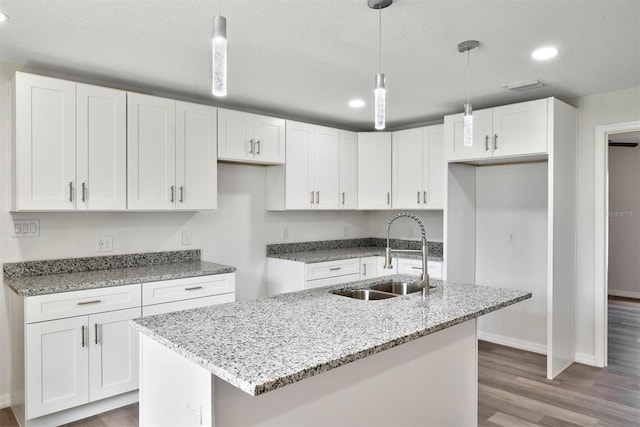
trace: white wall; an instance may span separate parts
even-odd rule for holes
[[[595,350],[595,338],[594,301],[595,285],[594,276],[595,236],[594,229],[595,223],[594,210],[595,196],[594,192],[595,180],[595,126],[640,120],[640,87],[577,98],[568,102],[578,109],[578,208],[577,231],[577,309],[577,352],[581,359],[593,359]]]
[[[482,167],[476,168],[476,284],[515,289],[532,292],[532,298],[526,301],[478,318],[478,331],[481,338],[544,353],[546,349],[547,309],[547,198],[548,166],[546,162]]]
[[[442,211],[422,211],[418,210],[409,212],[419,217],[423,222],[426,229],[428,241],[443,242],[443,216]],[[415,221],[407,218],[395,221],[391,227],[390,234],[390,238],[409,239],[420,240],[420,231]],[[386,238],[386,228],[388,220],[398,213],[403,211],[372,211],[370,215],[370,237]]]
[[[640,225],[640,147],[631,148],[625,147],[609,147],[609,251],[608,294],[613,295],[640,298]]]

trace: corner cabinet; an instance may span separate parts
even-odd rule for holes
[[[444,175],[445,167],[443,151],[444,135],[442,124],[426,127],[394,132],[392,136],[392,209],[444,209]]]
[[[218,112],[218,159],[222,161],[263,164],[285,164],[285,120],[271,117],[220,108]]]
[[[202,105],[183,102],[147,95],[128,93],[128,210],[200,210],[215,209],[217,205],[217,160],[216,137],[216,108]]]
[[[13,93],[15,110],[12,152],[14,158],[12,206],[12,211],[51,211],[126,210],[126,92],[47,77],[16,72]]]
[[[384,210],[391,209],[391,133],[385,132],[367,132],[365,133],[358,133],[358,163],[357,161],[358,175],[358,209],[363,210]]]
[[[445,116],[444,123],[447,139],[445,143],[445,156],[448,161],[460,161],[515,157],[526,155],[545,155],[547,151],[547,118],[548,112],[547,99],[538,100],[519,103],[487,109],[473,111],[473,145],[468,147],[463,145],[463,113]]]

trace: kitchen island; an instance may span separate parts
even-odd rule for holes
[[[291,426],[386,425],[475,425],[477,402],[477,343],[475,319],[479,316],[530,298],[529,292],[435,281],[436,287],[423,299],[420,293],[372,301],[364,301],[333,294],[333,290],[362,288],[391,280],[416,280],[410,276],[392,276],[279,295],[274,297],[201,308],[135,320],[131,323],[140,333],[141,350],[140,401],[140,425],[287,425]]]

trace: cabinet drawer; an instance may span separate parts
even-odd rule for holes
[[[398,268],[398,274],[402,274],[417,275],[421,274],[422,262],[420,259],[405,259],[401,258],[397,260]],[[427,271],[430,278],[441,279],[442,277],[442,263],[437,261],[428,261],[428,267]]]
[[[235,274],[233,273],[203,276],[146,283],[142,284],[142,305],[144,306],[190,299],[235,292]]]
[[[25,315],[27,323],[84,315],[114,310],[139,307],[141,302],[140,284],[129,285],[68,292],[29,297],[25,298]]]
[[[338,284],[356,281],[360,280],[360,275],[356,273],[357,274],[352,274],[340,276],[332,277],[307,281],[305,283],[305,289],[309,289]]]
[[[315,263],[306,265],[306,281],[352,274],[359,274],[359,258],[349,259],[332,261]]]
[[[159,314],[163,314],[177,311],[221,304],[235,301],[235,293],[224,294],[211,296],[184,300],[166,303],[144,306],[142,309],[142,316],[144,317]]]

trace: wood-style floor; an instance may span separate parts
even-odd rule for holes
[[[607,368],[601,369],[575,363],[553,380],[546,380],[546,357],[541,355],[485,342],[479,342],[479,393],[478,426],[543,426],[554,427],[577,426],[640,426],[640,301],[617,299],[609,299],[609,359]],[[138,408],[136,404],[85,419],[68,425],[75,427],[125,427],[138,425]],[[0,410],[0,427],[14,427],[18,425],[9,408]]]

